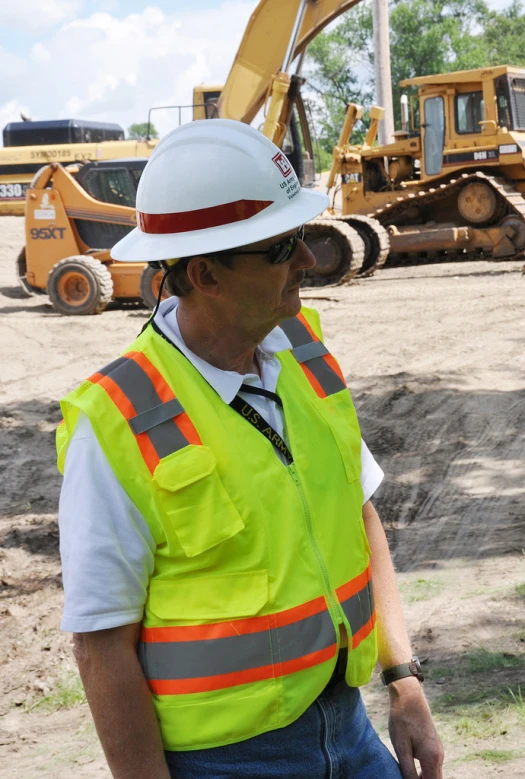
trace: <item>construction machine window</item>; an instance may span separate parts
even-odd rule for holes
[[[495,84],[496,97],[498,116],[498,123],[500,127],[511,129],[512,125],[508,92],[508,85],[506,77],[503,77],[496,79]]]
[[[423,106],[424,114],[424,158],[426,175],[438,175],[441,171],[443,154],[445,123],[443,98],[439,96],[426,99]]]
[[[525,79],[517,78],[510,78],[511,92],[512,108],[514,117],[513,130],[525,130]]]
[[[131,171],[130,171],[134,179],[137,187],[144,169],[142,168],[132,168]]]
[[[128,170],[124,168],[107,169],[99,168],[95,168],[88,173],[83,182],[83,185],[87,192],[95,199],[112,204],[126,206],[134,208],[136,197],[136,184],[130,176]]]
[[[481,133],[481,126],[479,123],[485,118],[483,96],[482,91],[476,91],[457,95],[455,99],[455,104],[456,132],[459,134]]]

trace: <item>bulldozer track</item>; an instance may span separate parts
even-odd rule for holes
[[[334,239],[342,254],[339,266],[333,272],[324,274],[307,274],[303,287],[314,287],[340,285],[346,283],[354,278],[361,268],[365,259],[365,245],[363,240],[356,230],[344,222],[335,219],[328,218],[312,220],[306,224],[305,242],[313,246],[312,250],[315,256],[315,247],[312,243],[313,238],[325,237]]]
[[[365,244],[365,258],[358,275],[362,278],[371,276],[385,264],[390,250],[390,244],[388,232],[378,220],[372,217],[354,214],[340,217],[336,219],[349,225],[358,232]]]
[[[446,183],[415,193],[411,192],[397,197],[396,201],[368,215],[386,227],[400,216],[410,205],[429,205],[449,197],[471,182],[482,181],[489,185],[497,194],[508,213],[517,215],[525,222],[525,198],[517,191],[503,178],[492,176],[481,171],[469,174],[464,173]],[[441,261],[491,259],[492,253],[485,250],[465,251],[440,251],[426,252],[426,261]],[[416,264],[419,260],[417,255],[395,254],[390,253],[390,259],[399,264],[400,260],[407,265]],[[516,256],[521,255],[522,249],[516,249]]]

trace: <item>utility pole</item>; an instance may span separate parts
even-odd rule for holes
[[[384,120],[380,123],[378,139],[380,145],[393,142],[394,123],[393,112],[392,83],[390,61],[389,20],[388,0],[373,0],[374,53],[376,93],[377,103],[385,109]]]

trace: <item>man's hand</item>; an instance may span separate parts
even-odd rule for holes
[[[430,710],[418,680],[412,676],[392,683],[388,686],[391,704],[389,723],[390,737],[399,761],[403,779],[442,779],[442,770],[444,755],[443,746],[432,721]],[[421,774],[417,770],[413,759],[420,760]]]

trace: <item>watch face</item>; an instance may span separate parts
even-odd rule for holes
[[[422,668],[419,660],[415,655],[409,664],[409,669],[411,673],[419,679],[419,681],[423,681],[424,679]]]

